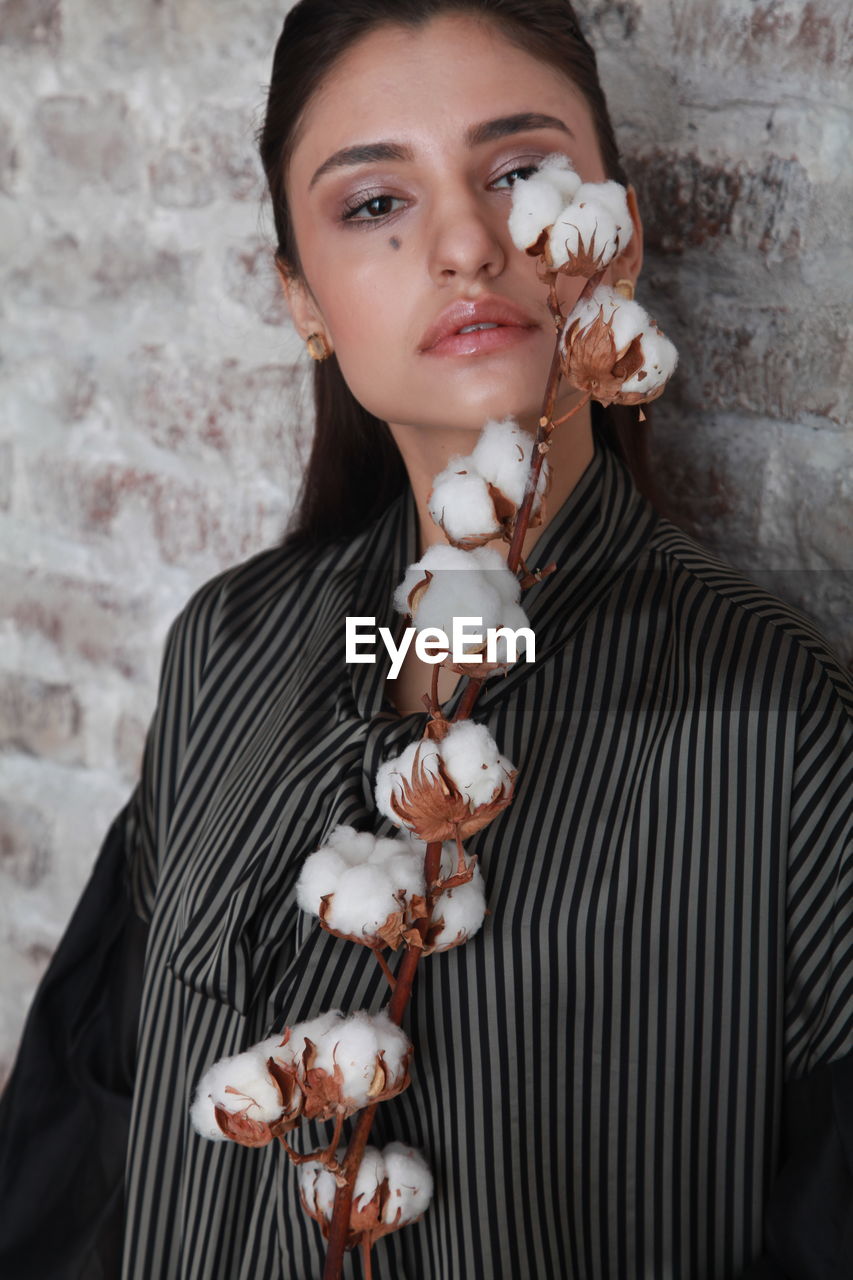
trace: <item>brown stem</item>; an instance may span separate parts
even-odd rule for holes
[[[567,421],[583,408],[587,404],[591,398],[591,393],[587,392],[583,398],[570,410],[559,418],[551,421],[550,426],[551,430],[561,425]]]
[[[516,516],[515,526],[506,565],[514,574],[517,570],[521,559],[524,539],[528,530],[535,494],[545,452],[539,446],[545,443],[550,433],[549,425],[562,375],[561,358],[561,342],[558,334],[549,372],[540,420],[534,440],[530,468],[527,478],[524,498]]]
[[[526,482],[525,495],[516,517],[515,526],[507,560],[508,567],[515,573],[521,559],[524,539],[527,533],[538,481],[545,452],[544,447],[553,429],[552,416],[562,374],[562,330],[558,335],[546,386],[541,413],[532,451],[530,468]],[[586,282],[575,305],[587,299],[599,284],[604,272],[600,271],[593,274]]]
[[[396,979],[381,949],[377,948],[372,948],[375,957],[387,980],[392,991],[396,988]]]
[[[339,1280],[348,1235],[353,1188],[378,1104],[375,1103],[360,1112],[343,1162],[344,1184],[337,1189],[329,1234],[323,1280]],[[409,946],[404,953],[396,978],[396,986],[386,1010],[390,1020],[399,1026],[409,1002],[415,975],[422,951],[421,946]],[[424,878],[427,885],[433,884],[440,876],[442,842],[430,842],[427,846],[424,867]],[[415,925],[424,940],[430,924],[429,918],[424,918]]]
[[[364,1280],[372,1280],[372,1249],[369,1234],[365,1234],[362,1239],[363,1266]]]
[[[322,1163],[334,1173],[338,1170],[335,1154],[339,1143],[344,1121],[344,1113],[341,1111],[336,1114],[333,1136],[329,1146],[323,1149],[305,1154],[298,1153],[288,1142],[283,1134],[279,1134],[279,1141],[283,1147],[292,1163],[296,1165],[313,1162]]]
[[[526,485],[525,496],[517,515],[507,563],[513,574],[517,571],[531,514],[533,501],[545,451],[538,447],[546,442],[553,428],[551,420],[562,373],[561,358],[562,318],[556,296],[556,284],[553,277],[550,282],[549,301],[558,331]],[[323,1280],[340,1280],[341,1271],[348,1233],[354,1183],[378,1105],[374,1103],[359,1113],[343,1164],[344,1184],[337,1189],[329,1235]],[[400,1025],[409,1001],[422,947],[408,946],[397,972],[394,990],[386,1012],[393,1023]],[[441,842],[429,842],[425,857],[424,876],[427,887],[434,884],[440,877]],[[470,678],[453,721],[469,718],[484,681],[480,678]],[[597,272],[587,281],[578,301],[586,299],[600,282],[603,272]],[[423,941],[431,923],[431,912],[416,925]],[[433,677],[434,699],[437,699],[437,678]]]
[[[465,690],[459,706],[453,717],[453,723],[465,719],[469,717],[483,683],[482,678],[469,678],[469,682]]]

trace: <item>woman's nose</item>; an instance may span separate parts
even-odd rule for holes
[[[435,283],[446,284],[458,279],[469,281],[483,276],[492,279],[500,275],[506,264],[505,238],[508,234],[506,219],[499,223],[494,207],[486,208],[478,200],[474,191],[451,195],[441,201],[436,208],[434,228],[432,237],[430,271]]]

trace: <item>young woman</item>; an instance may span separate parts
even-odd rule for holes
[[[368,952],[326,934],[295,907],[294,887],[302,863],[337,823],[390,834],[371,797],[377,765],[420,735],[429,670],[413,662],[391,683],[387,663],[345,664],[344,617],[358,615],[395,628],[391,596],[405,569],[439,534],[425,511],[431,480],[453,453],[467,453],[489,416],[535,425],[555,337],[535,262],[514,248],[507,230],[511,186],[557,150],[587,179],[625,179],[590,50],[564,0],[302,0],[289,15],[276,52],[261,150],[275,207],[279,267],[297,328],[316,356],[317,435],[294,531],[285,544],[221,576],[197,593],[172,628],[139,788],[112,828],[83,899],[38,994],[4,1104],[0,1272],[5,1277],[243,1280],[321,1275],[324,1243],[299,1206],[295,1172],[277,1143],[258,1151],[202,1140],[189,1125],[189,1101],[206,1066],[324,1008],[379,1008],[385,982]],[[656,509],[637,411],[583,410],[556,434],[547,524],[528,535],[526,561],[560,568],[525,594],[538,659],[486,684],[475,712],[520,771],[514,803],[467,843],[486,879],[490,917],[468,945],[421,964],[407,1026],[417,1051],[410,1089],[379,1109],[372,1141],[407,1140],[427,1153],[437,1190],[424,1219],[379,1243],[373,1274],[398,1280],[795,1277],[847,1275],[853,1265],[853,1187],[852,686],[821,636],[797,613],[709,555]],[[641,218],[632,197],[635,236],[605,278],[635,281],[641,272]],[[451,676],[439,691],[452,712],[464,685]],[[562,280],[564,311],[584,282]],[[304,1150],[329,1138],[320,1126],[303,1136]]]

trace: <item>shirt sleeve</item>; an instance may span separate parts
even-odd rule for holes
[[[765,1251],[741,1280],[842,1280],[853,1275],[853,730],[853,687],[840,666],[818,663],[804,691],[799,715],[791,802],[786,935],[786,973],[785,1078],[780,1159],[767,1202],[765,1217]]]
[[[12,1074],[0,1102],[0,1275],[6,1280],[105,1280],[120,1275],[124,1225],[124,1176],[135,1075],[136,1051],[148,929],[156,898],[160,851],[169,818],[201,669],[200,646],[208,627],[209,612],[191,602],[171,627],[165,647],[157,709],[147,735],[140,780],[129,801],[110,827],[78,904],[32,1001]]]
[[[853,685],[839,666],[816,662],[801,696],[791,792],[788,850],[785,962],[785,1079],[796,1079],[833,1060],[853,1053]]]
[[[120,1273],[123,1226],[123,1178],[133,1085],[137,1031],[147,928],[133,910],[126,879],[128,808],[115,819],[101,848],[89,880],[31,1005],[15,1064],[0,1105],[0,1276],[15,1280],[105,1280]]]

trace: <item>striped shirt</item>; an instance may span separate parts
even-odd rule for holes
[[[378,1109],[371,1142],[403,1140],[424,1150],[435,1175],[435,1197],[423,1219],[376,1244],[373,1275],[384,1280],[731,1280],[762,1252],[764,1207],[779,1163],[784,1085],[853,1051],[853,688],[831,649],[804,617],[715,557],[653,509],[618,458],[597,440],[593,461],[541,537],[531,563],[560,567],[524,595],[538,657],[486,682],[474,712],[519,770],[513,804],[466,843],[485,875],[490,915],[468,945],[421,962],[405,1026],[416,1048],[410,1088]],[[135,911],[149,925],[127,1162],[123,1280],[320,1280],[326,1246],[299,1206],[295,1171],[277,1142],[259,1151],[197,1137],[187,1113],[198,1079],[209,1064],[327,1008],[378,1010],[388,987],[369,951],[329,935],[295,906],[295,883],[304,859],[338,823],[392,835],[371,799],[377,765],[421,734],[423,715],[398,716],[388,698],[383,650],[375,665],[344,663],[344,617],[358,614],[395,628],[391,592],[417,554],[416,508],[408,491],[363,535],[324,551],[270,550],[215,579],[196,595],[172,627],[140,784],[121,829]],[[303,1151],[328,1142],[329,1126],[309,1125],[294,1138]],[[358,1253],[347,1256],[345,1276],[363,1276]]]

